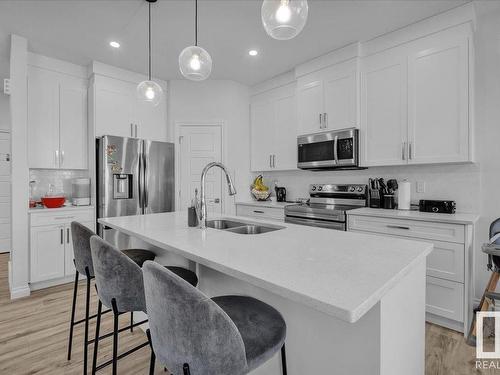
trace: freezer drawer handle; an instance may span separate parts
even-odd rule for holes
[[[395,229],[399,229],[408,230],[411,228],[405,226],[391,225],[387,225],[387,228]]]

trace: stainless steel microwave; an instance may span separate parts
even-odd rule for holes
[[[359,167],[359,159],[358,155],[359,145],[359,130],[354,128],[344,129],[299,136],[297,141],[298,147],[298,168],[315,170],[324,169],[355,169]]]

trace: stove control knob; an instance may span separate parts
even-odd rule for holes
[[[319,186],[318,189],[318,191],[322,191],[322,186]]]
[[[349,189],[350,192],[354,192],[355,191],[355,187],[353,186],[352,185]]]
[[[358,187],[357,191],[358,189],[358,192],[362,192],[363,191],[363,187],[359,186],[361,187]]]
[[[313,185],[311,189],[313,191],[315,191],[316,190],[316,186]]]

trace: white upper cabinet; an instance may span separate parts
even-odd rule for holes
[[[27,115],[28,123],[29,168],[37,168],[87,169],[87,80],[33,66],[28,66],[28,111]]]
[[[28,112],[27,116],[28,126],[28,134],[29,168],[59,168],[59,85],[57,73],[35,67],[28,67]]]
[[[136,96],[136,83],[124,81],[119,79],[111,78],[98,75],[94,75],[93,85],[94,95],[94,114],[95,132],[96,136],[110,135],[126,137],[133,137],[149,139],[159,141],[167,141],[167,126],[166,103],[165,94],[157,106],[153,106],[147,103],[139,101]]]
[[[305,134],[318,132],[328,130],[333,130],[353,127],[357,127],[358,99],[357,59],[351,59],[351,60],[325,68],[309,74],[299,77],[297,85],[298,109],[298,130],[299,134]]]
[[[360,156],[361,164],[365,166],[376,166],[406,164],[407,114],[407,78],[406,57],[396,50],[371,56],[363,60],[361,79],[361,111],[360,134]]]
[[[96,136],[111,135],[125,137],[130,137],[135,135],[135,121],[136,117],[135,108],[135,98],[132,84],[121,81],[100,77],[96,77],[94,82],[95,88],[95,130]]]
[[[323,131],[324,100],[323,102],[323,82],[317,73],[313,73],[298,79],[297,86],[298,112],[298,134],[305,134]]]
[[[60,120],[60,167],[67,169],[87,169],[87,90],[86,81],[76,78],[68,77],[60,83],[59,90],[60,110],[59,108]]]
[[[267,171],[272,169],[272,139],[274,138],[272,124],[273,114],[272,103],[267,97],[259,98],[251,103],[250,107],[251,127],[251,171]]]
[[[409,163],[429,163],[462,162],[470,160],[469,148],[469,90],[468,39],[462,36],[452,35],[438,36],[427,37],[423,41],[415,43],[408,58],[408,82],[409,86],[408,95]]]
[[[295,83],[278,88],[256,95],[252,98],[250,107],[251,127],[251,171],[286,170],[297,169],[296,143],[297,129],[297,118],[295,88]]]
[[[469,114],[469,109],[472,102],[469,91],[471,83],[469,64],[469,34],[460,29],[449,29],[364,58],[361,65],[361,156],[361,166],[466,162],[472,161],[472,125]]]

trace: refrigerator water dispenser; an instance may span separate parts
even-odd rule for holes
[[[133,175],[131,174],[113,174],[113,199],[132,199]]]

